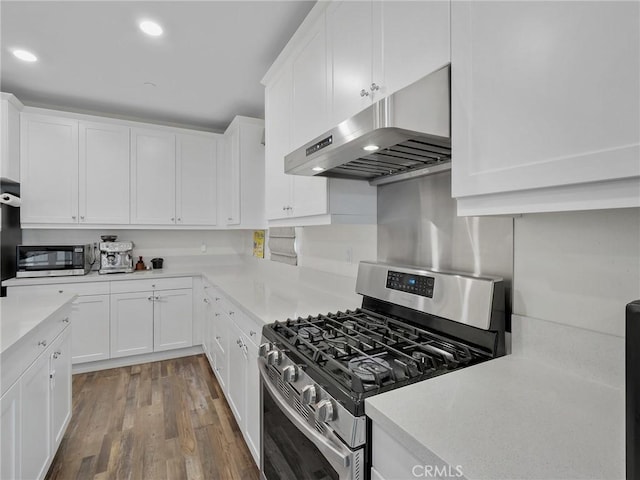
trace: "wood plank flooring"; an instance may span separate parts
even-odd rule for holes
[[[179,480],[186,479],[209,480],[259,479],[259,473],[221,390],[203,354],[177,359],[75,375],[73,379],[73,416],[46,479],[51,480],[89,479],[98,480]]]

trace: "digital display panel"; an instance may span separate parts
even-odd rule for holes
[[[387,278],[386,287],[392,289],[426,297],[433,298],[433,296],[435,281],[434,277],[410,274],[401,272],[388,271]]]

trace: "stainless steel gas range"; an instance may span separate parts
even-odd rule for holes
[[[268,480],[338,479],[357,480],[370,478],[370,424],[365,415],[365,398],[495,358],[505,354],[504,291],[502,279],[449,272],[438,272],[416,267],[362,262],[359,267],[356,291],[363,296],[362,306],[354,310],[280,321],[264,327],[259,359],[262,388],[262,433],[261,478]]]

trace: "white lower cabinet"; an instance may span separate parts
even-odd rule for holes
[[[110,359],[110,295],[90,295],[77,297],[71,317],[73,325],[71,337],[72,353],[72,363],[80,363]]]
[[[53,451],[55,452],[62,439],[71,417],[72,411],[72,379],[71,364],[72,357],[71,342],[72,338],[70,330],[74,330],[67,328],[51,345],[49,357],[50,367],[49,377],[51,394],[51,416]]]
[[[192,289],[178,289],[176,290],[158,290],[129,293],[116,293],[111,295],[111,358],[135,355],[192,346]]]
[[[111,295],[111,313],[110,317],[111,335],[111,358],[115,358],[152,352],[154,347],[153,336],[154,327],[153,322],[153,292],[138,292],[134,293],[120,293]]]
[[[16,382],[0,399],[0,478],[5,479],[17,479],[22,478],[21,471],[21,452],[22,442],[21,435],[22,431],[21,426],[21,387],[20,382]]]
[[[192,289],[180,289],[176,290],[154,292],[153,312],[154,336],[154,351],[159,351],[189,347],[193,345],[192,322]]]
[[[70,420],[72,411],[71,398],[71,330],[67,325],[68,311],[46,320],[24,337],[25,347],[38,344],[39,350],[26,348],[20,350],[20,354],[3,360],[5,362],[28,366],[11,387],[6,390],[0,401],[0,477],[4,480],[21,479],[38,480],[44,477],[58,448]],[[11,366],[3,364],[3,369],[10,370]]]
[[[37,359],[25,373],[21,380],[22,414],[21,418],[22,438],[21,452],[22,456],[21,467],[22,478],[29,479],[38,479],[43,477],[52,457],[51,438],[51,407],[50,370],[49,355],[45,354],[40,355]]]
[[[208,306],[205,310],[204,341],[204,348],[207,353],[211,366],[220,384],[256,464],[260,466],[260,386],[258,366],[258,346],[254,342],[259,336],[260,329],[254,320],[243,312],[240,307],[227,300],[220,291],[205,283],[205,302]]]

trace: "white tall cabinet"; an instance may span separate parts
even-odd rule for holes
[[[21,469],[22,431],[21,424],[22,409],[21,394],[21,384],[17,381],[0,399],[0,478],[5,479],[17,479],[22,478]]]
[[[21,223],[38,223],[65,224],[78,222],[78,121],[68,118],[28,113],[23,113],[21,117]]]
[[[18,182],[20,181],[20,113],[23,108],[22,104],[14,95],[5,93],[0,93],[0,177],[6,178]]]
[[[640,206],[640,24],[640,4],[635,2],[526,2],[455,1],[451,3],[452,19],[452,194],[457,198],[458,214],[500,214]]]

